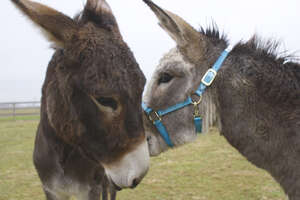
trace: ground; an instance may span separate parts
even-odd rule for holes
[[[151,167],[149,173],[140,185],[134,190],[124,190],[118,193],[118,199],[125,200],[231,200],[286,200],[284,193],[280,187],[267,172],[257,168],[251,164],[229,145],[223,137],[219,135],[216,129],[212,129],[209,134],[199,136],[195,142],[170,151],[159,156],[151,159]],[[32,163],[32,153],[36,128],[38,123],[37,117],[19,118],[16,120],[0,119],[0,200],[44,200],[45,198],[37,175]]]

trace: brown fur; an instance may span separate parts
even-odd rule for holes
[[[101,164],[110,165],[118,161],[126,154],[145,140],[142,122],[141,98],[145,81],[144,75],[139,68],[131,51],[121,37],[117,23],[107,3],[103,0],[88,0],[84,10],[81,15],[74,20],[55,10],[41,4],[26,0],[11,0],[17,7],[47,34],[49,40],[54,43],[57,49],[49,64],[42,92],[41,118],[37,133],[33,158],[35,166],[42,182],[48,200],[65,199],[71,194],[61,195],[60,190],[74,186],[68,182],[79,183],[82,192],[89,195],[83,198],[91,200],[98,199],[101,191],[101,183],[105,183],[104,171]],[[91,97],[96,99],[109,98],[104,106],[97,106]],[[112,104],[117,105],[119,112],[115,112]]]

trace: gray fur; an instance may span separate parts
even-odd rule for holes
[[[282,187],[290,200],[300,200],[300,63],[288,62],[289,57],[279,57],[276,50],[279,44],[270,40],[265,42],[255,36],[247,42],[237,44],[224,63],[212,85],[206,91],[200,104],[202,116],[204,117],[204,127],[205,131],[216,122],[221,133],[233,147],[234,147],[252,163],[258,167],[264,169],[271,174]],[[162,9],[157,9],[157,5],[148,0],[144,0],[153,10],[163,24],[168,23],[163,27],[172,26],[178,26],[178,32],[172,32],[172,38],[177,37],[176,41],[182,40],[186,43],[177,43],[177,51],[173,50],[161,60],[160,64],[154,74],[146,92],[146,104],[155,110],[163,109],[180,102],[184,100],[197,89],[204,74],[213,64],[228,44],[226,38],[220,35],[217,29],[199,30],[197,38],[196,33],[186,22],[176,15]],[[185,138],[195,138],[196,133],[193,126],[192,117],[193,110],[191,106],[172,113],[162,119],[175,146],[188,142]],[[157,155],[167,149],[156,129],[147,119],[145,123],[149,143],[150,153]],[[170,82],[158,84],[162,73],[169,73],[174,77]],[[176,71],[168,70],[173,64],[183,72],[181,76],[177,76]],[[178,60],[179,55],[174,55],[174,51],[183,56],[181,62],[174,64],[174,60]],[[193,65],[192,69],[186,65]],[[173,27],[168,31],[176,29]],[[172,24],[171,19],[175,18]]]

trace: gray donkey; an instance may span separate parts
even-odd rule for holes
[[[196,138],[196,130],[201,130],[201,120],[203,120],[203,131],[207,131],[209,125],[216,121],[221,134],[225,137],[230,144],[234,147],[252,163],[258,167],[267,170],[283,188],[290,200],[300,200],[300,64],[288,61],[288,57],[280,57],[276,55],[277,43],[272,41],[263,42],[255,36],[245,43],[241,42],[234,46],[232,50],[228,47],[226,36],[221,36],[216,28],[197,31],[180,17],[166,10],[162,9],[149,0],[144,0],[158,18],[161,26],[177,43],[177,48],[173,49],[166,55],[162,59],[154,74],[145,94],[145,103],[144,108],[150,120],[145,120],[145,125],[150,154],[157,155],[171,147],[186,143]]]

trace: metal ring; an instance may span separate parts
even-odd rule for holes
[[[202,99],[202,95],[199,96],[199,95],[195,93],[190,96],[191,98],[192,104],[195,105],[199,105],[201,103]],[[199,98],[198,100],[194,100],[193,97],[194,96],[200,97]]]

